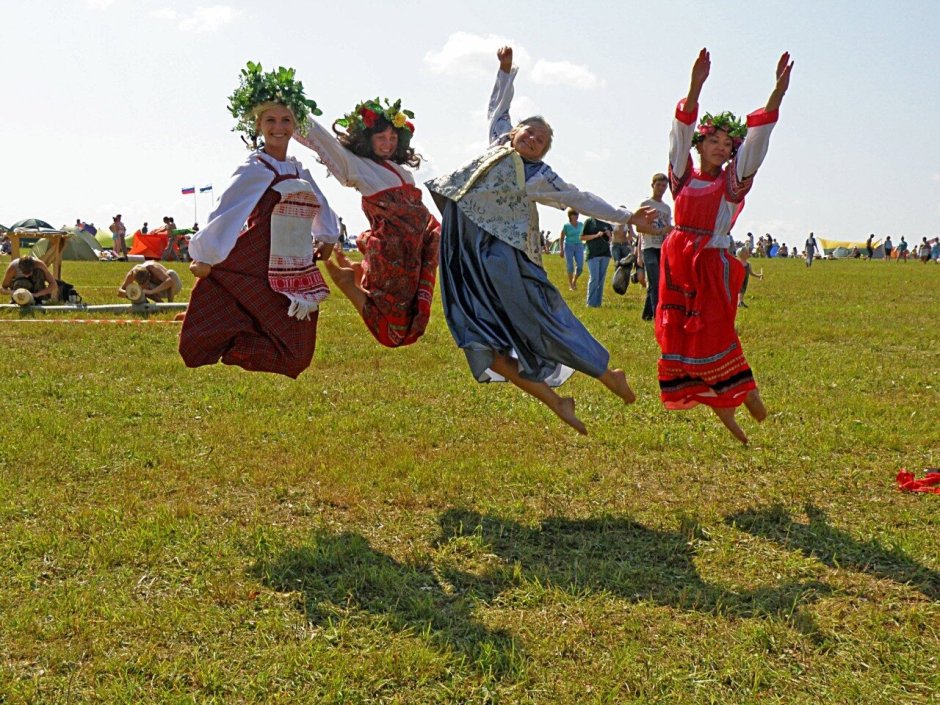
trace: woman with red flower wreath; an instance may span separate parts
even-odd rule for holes
[[[735,409],[743,403],[755,419],[761,422],[767,414],[735,329],[738,293],[745,277],[742,265],[729,253],[730,233],[768,148],[770,135],[777,121],[779,107],[788,88],[793,64],[785,52],[778,61],[775,86],[764,108],[748,114],[746,127],[733,114],[705,115],[696,129],[699,94],[710,72],[710,54],[703,48],[693,66],[688,96],[678,104],[670,138],[670,186],[675,202],[675,227],[666,239],[662,251],[659,302],[656,313],[656,336],[662,352],[658,367],[661,397],[667,409],[689,409],[701,403],[710,406],[733,435],[746,445],[748,438],[735,419]],[[690,152],[693,144],[700,155],[700,169],[694,169]]]
[[[335,283],[351,301],[376,340],[387,347],[398,347],[416,342],[424,332],[429,321],[438,261],[440,225],[423,204],[420,191],[407,167],[418,168],[421,160],[410,144],[414,132],[413,113],[401,109],[401,101],[380,103],[378,98],[358,104],[353,112],[334,122],[334,134],[312,119],[294,137],[315,151],[322,162],[343,185],[353,187],[362,194],[362,207],[371,228],[358,236],[357,245],[363,256],[362,263],[351,263],[339,249],[334,250],[335,262],[326,260],[327,272]]]

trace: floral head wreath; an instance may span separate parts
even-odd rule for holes
[[[747,126],[732,113],[727,111],[716,115],[706,113],[701,119],[693,136],[692,143],[697,144],[701,143],[707,135],[710,135],[719,130],[726,132],[732,140],[735,151],[743,142],[747,133]]]
[[[248,61],[246,67],[240,71],[239,86],[229,97],[228,109],[238,122],[233,131],[244,132],[248,139],[242,138],[247,144],[249,139],[254,146],[258,141],[258,133],[255,125],[256,121],[255,108],[265,103],[275,103],[283,105],[290,109],[299,124],[305,123],[309,114],[322,115],[315,101],[305,97],[302,83],[294,79],[296,69],[280,67],[275,71],[263,72],[261,64]]]
[[[415,130],[415,126],[410,120],[414,120],[414,112],[402,109],[400,99],[390,104],[387,98],[383,98],[384,106],[377,97],[373,100],[367,100],[358,104],[352,112],[335,121],[334,125],[344,128],[349,135],[371,128],[381,119],[388,123],[398,130],[400,141],[410,140]]]

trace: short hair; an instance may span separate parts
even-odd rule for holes
[[[33,272],[35,268],[36,262],[34,258],[30,256],[25,256],[19,259],[18,264],[19,268],[24,274],[29,275]]]
[[[135,270],[133,277],[136,282],[141,285],[149,283],[150,279],[150,274],[146,267],[142,267]]]
[[[663,180],[668,182],[668,177],[665,173],[657,172],[652,177],[652,184],[659,180]]]
[[[518,122],[509,133],[510,144],[516,133],[526,126],[533,126],[543,128],[547,133],[548,137],[545,149],[540,156],[541,159],[550,149],[552,145],[554,132],[552,127],[542,115],[534,115],[526,118]]]
[[[577,217],[580,213],[573,208],[569,207],[566,212],[569,217],[573,215]]]

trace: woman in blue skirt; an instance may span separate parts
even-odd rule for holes
[[[609,353],[573,314],[541,266],[541,243],[536,202],[611,221],[648,227],[655,214],[649,207],[635,213],[611,204],[562,180],[542,159],[552,144],[552,127],[541,117],[530,117],[513,126],[509,116],[515,73],[512,48],[503,46],[497,53],[501,65],[489,104],[489,150],[452,173],[426,183],[442,213],[440,284],[443,308],[451,333],[466,355],[472,373],[479,382],[508,380],[547,405],[554,413],[580,433],[587,434],[584,424],[576,417],[574,400],[553,391],[577,370],[596,378],[628,404],[636,399],[621,369],[609,369]]]

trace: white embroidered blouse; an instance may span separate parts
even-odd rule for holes
[[[411,186],[415,183],[410,171],[387,159],[384,163],[393,169],[395,173],[390,172],[386,167],[372,159],[358,156],[341,144],[329,130],[311,118],[308,122],[305,130],[295,132],[295,139],[317,153],[320,159],[335,178],[343,185],[354,188],[366,197],[385,190],[401,187],[403,181]],[[397,178],[395,174],[400,174],[401,180]]]
[[[190,239],[189,252],[193,259],[212,265],[224,261],[231,252],[244,229],[247,219],[265,192],[275,180],[275,174],[261,162],[262,158],[276,170],[279,175],[294,176],[311,184],[321,207],[311,225],[311,235],[315,240],[325,243],[335,243],[339,237],[339,229],[336,217],[308,170],[297,160],[291,157],[284,161],[277,160],[267,154],[257,151],[251,153],[243,164],[236,170],[221,196],[218,205],[210,214],[207,224]]]

